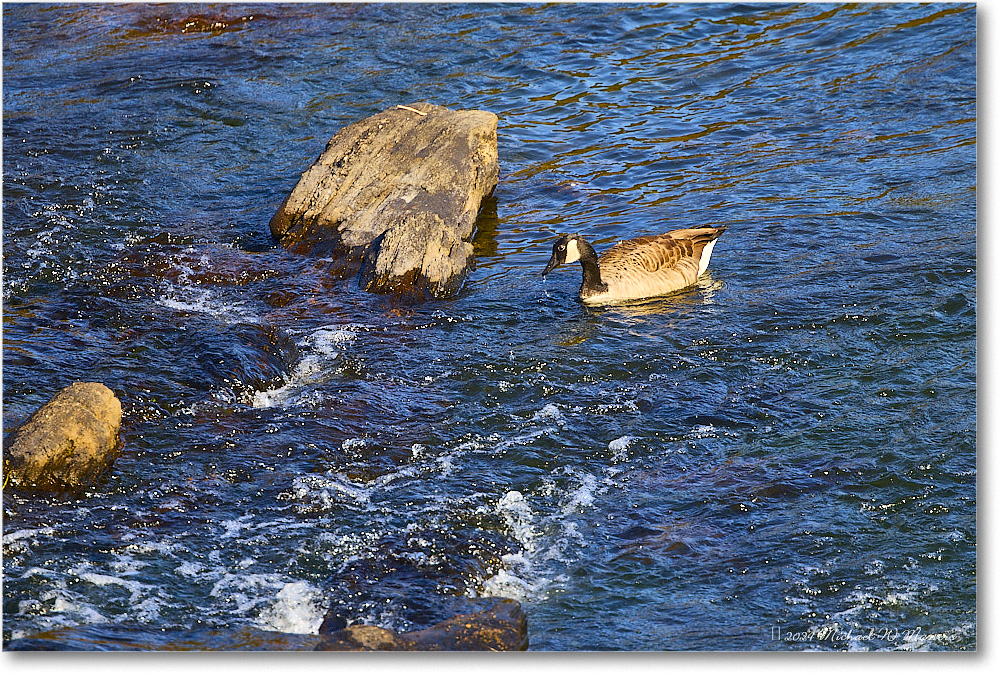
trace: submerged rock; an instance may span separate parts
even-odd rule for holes
[[[271,233],[291,251],[338,258],[344,272],[360,270],[360,285],[368,291],[414,297],[442,297],[458,292],[473,260],[472,238],[479,209],[498,183],[497,116],[481,110],[452,110],[423,102],[408,106],[397,106],[351,125],[336,133],[315,163],[306,170],[270,222]]]
[[[501,651],[526,650],[528,646],[527,622],[525,614],[519,603],[510,599],[496,598],[483,601],[484,609],[476,613],[458,615],[426,629],[401,633],[374,626],[363,625],[347,627],[326,635],[316,647],[317,651]]]
[[[136,624],[103,624],[58,628],[11,641],[3,647],[8,651],[353,651],[489,651],[526,650],[528,645],[526,617],[519,604],[514,600],[494,598],[481,601],[485,608],[479,612],[457,616],[427,629],[399,634],[387,629],[371,626],[351,626],[327,635],[281,633],[245,626],[180,630],[168,630]]]
[[[3,647],[7,651],[312,651],[319,642],[320,636],[268,631],[246,626],[230,628],[201,628],[189,630],[166,630],[138,624],[96,624],[73,627],[61,627],[11,641]]]
[[[4,450],[4,482],[15,487],[49,490],[75,489],[93,484],[110,465],[117,449],[123,407],[112,391],[101,383],[77,382],[64,389],[32,415],[29,420],[12,434]]]

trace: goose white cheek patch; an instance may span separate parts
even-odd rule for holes
[[[575,262],[580,259],[580,254],[577,242],[575,239],[568,242],[566,248],[566,254],[565,263],[567,264]]]

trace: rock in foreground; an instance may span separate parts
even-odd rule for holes
[[[70,490],[92,485],[110,465],[117,449],[122,416],[122,405],[111,390],[102,384],[77,382],[61,391],[31,416],[27,422],[12,434],[4,450],[4,478],[6,483],[14,487],[48,490]]]
[[[166,630],[138,624],[96,624],[82,626],[58,628],[11,641],[4,646],[5,651],[312,651],[320,639],[319,636],[275,632],[245,626],[232,628],[201,628],[189,630]]]
[[[348,627],[325,636],[315,649],[319,651],[501,651],[526,650],[528,646],[527,623],[526,617],[519,603],[509,599],[492,599],[486,602],[486,608],[476,613],[459,615],[426,629],[399,634],[383,628],[362,625]]]
[[[527,650],[527,621],[519,603],[510,599],[491,598],[479,602],[485,608],[478,612],[455,616],[428,629],[399,634],[376,626],[353,626],[325,635],[301,635],[262,630],[246,626],[227,628],[200,628],[189,630],[168,630],[135,624],[104,624],[58,628],[11,641],[3,647],[7,651],[347,651],[482,651]]]
[[[497,115],[472,109],[456,111],[422,102],[408,106],[397,106],[351,125],[335,134],[314,164],[306,170],[270,222],[271,233],[287,248],[296,252],[337,258],[343,271],[361,270],[360,285],[368,291],[414,297],[446,297],[459,291],[474,257],[471,240],[482,201],[491,194],[498,181]]]

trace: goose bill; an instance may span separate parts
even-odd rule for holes
[[[544,277],[560,264],[557,257],[554,252],[547,265],[542,273],[543,278]]]

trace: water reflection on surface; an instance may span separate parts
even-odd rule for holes
[[[4,9],[4,425],[12,429],[60,388],[78,379],[105,381],[124,401],[123,453],[106,480],[77,501],[4,492],[4,641],[61,626],[129,623],[184,631],[203,621],[205,647],[225,648],[218,625],[314,634],[326,614],[408,631],[453,615],[465,595],[510,594],[527,607],[533,649],[974,649],[976,642],[976,228],[975,6],[964,4],[638,4],[472,5],[436,4],[141,5],[6,5]],[[421,101],[498,113],[501,179],[474,238],[477,264],[458,298],[408,307],[362,292],[328,261],[291,255],[271,241],[266,223],[299,176],[338,128],[388,107]],[[580,232],[601,251],[619,240],[681,227],[728,224],[709,271],[692,290],[632,305],[590,309],[578,303],[578,270],[540,277],[557,233]],[[834,627],[849,639],[805,643],[773,638],[774,625],[793,633]],[[908,639],[867,638],[898,628]]]

